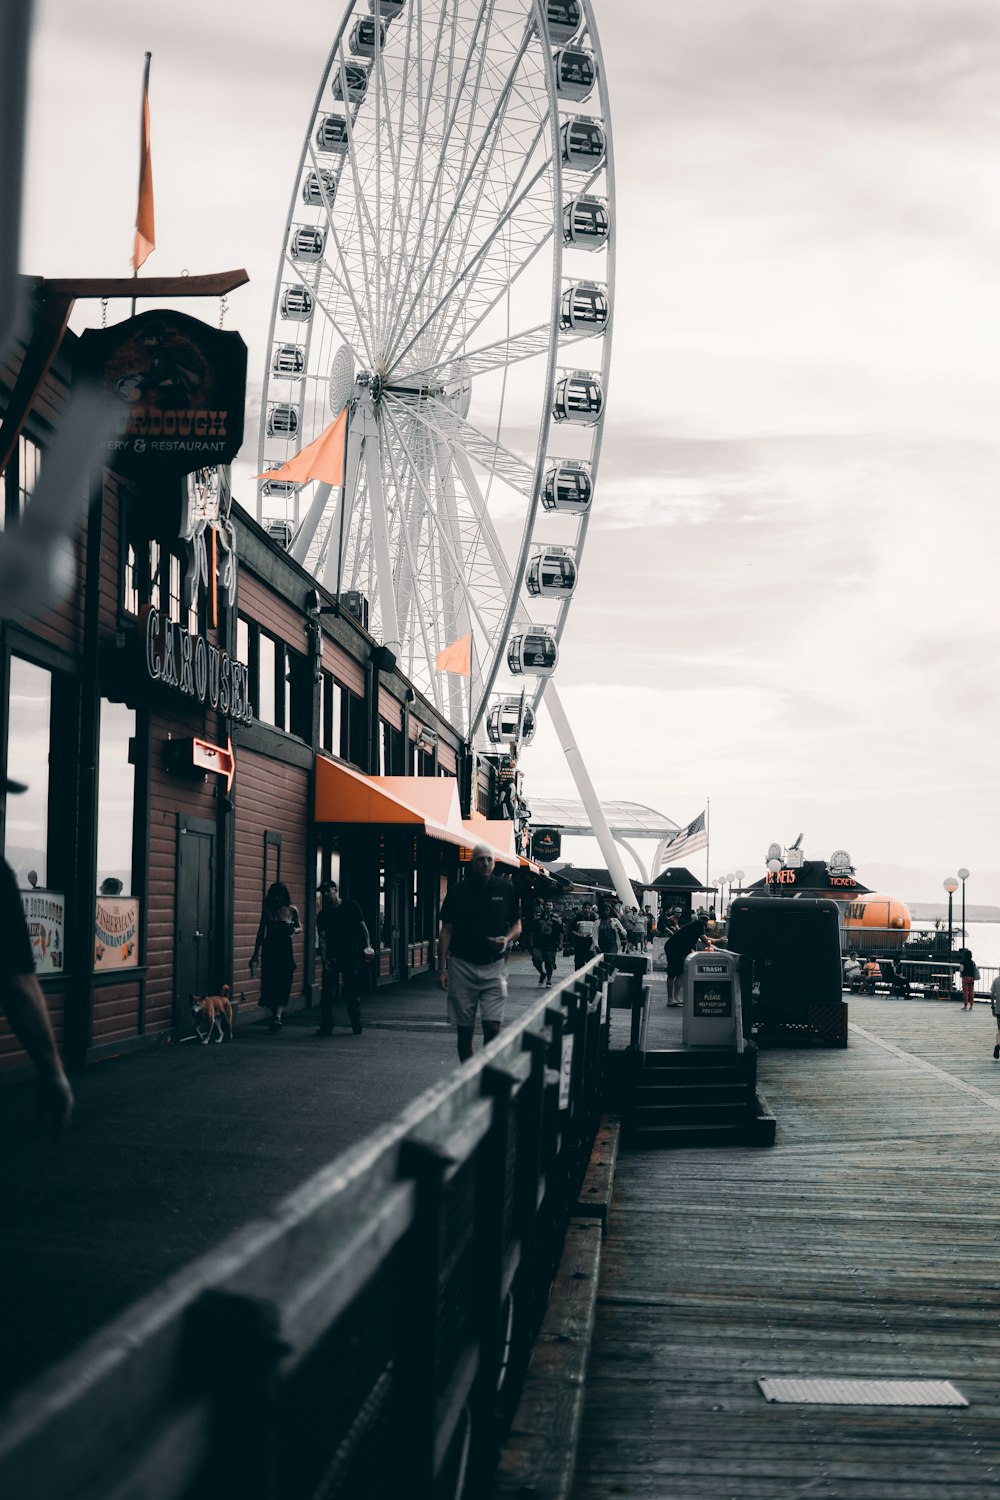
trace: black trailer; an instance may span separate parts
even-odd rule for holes
[[[726,933],[727,947],[741,956],[740,975],[745,1031],[755,1028],[759,1041],[806,1032],[831,1045],[847,1047],[848,1007],[843,997],[839,906],[834,900],[772,897],[740,897],[732,903]]]

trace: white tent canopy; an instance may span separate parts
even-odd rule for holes
[[[679,831],[679,825],[660,812],[638,803],[601,800],[601,806],[613,837],[663,840],[671,837]],[[550,827],[572,836],[591,836],[595,832],[582,802],[571,799],[550,798],[532,795],[529,797],[531,812],[531,826],[536,827]]]

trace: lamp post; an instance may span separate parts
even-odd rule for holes
[[[725,878],[729,894],[728,898],[730,905],[732,900],[732,885],[735,879],[735,875],[732,873],[728,873]],[[724,905],[724,915],[726,909]]]
[[[958,880],[952,876],[948,876],[943,883],[943,888],[948,894],[948,949],[950,954],[952,950],[953,940],[953,896],[958,887]]]
[[[742,882],[745,877],[745,871],[738,869],[735,872],[735,877],[738,883],[738,895],[741,895],[742,889]]]
[[[970,872],[967,868],[963,867],[957,871],[958,878],[961,882],[961,918],[962,940],[963,946],[967,946],[966,925],[965,886],[965,882],[969,878]]]
[[[767,859],[766,866],[769,872],[774,876],[783,868],[783,860],[777,857]],[[771,885],[771,895],[774,896],[778,894],[777,882],[773,881]]]

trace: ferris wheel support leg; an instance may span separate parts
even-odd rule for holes
[[[300,564],[304,565],[306,557],[320,523],[332,489],[330,484],[319,482],[316,486],[312,501],[294,537],[288,554]]]
[[[620,901],[626,908],[636,904],[635,894],[586,767],[553,682],[546,681],[543,699],[597,840]]]
[[[373,413],[364,411],[361,420],[365,443],[367,481],[370,509],[371,536],[378,578],[378,594],[383,644],[399,655],[401,651],[395,591],[382,479],[381,450],[376,419]]]
[[[354,499],[356,493],[362,441],[359,425],[349,421],[344,464],[344,484],[338,496],[328,532],[323,577],[322,581],[325,588],[339,599],[342,587],[343,558],[346,527],[349,523]]]

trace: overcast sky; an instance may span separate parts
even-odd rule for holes
[[[772,839],[789,844],[801,830],[810,857],[848,848],[863,878],[911,899],[936,899],[945,875],[969,866],[968,900],[1000,902],[997,690],[1000,448],[1000,18],[993,0],[708,0],[671,6],[640,0],[626,8],[596,1],[611,94],[618,187],[614,358],[600,480],[581,580],[561,650],[559,689],[600,794],[647,802],[683,824],[711,801],[711,876],[741,867],[756,877]],[[22,266],[42,275],[128,275],[136,195],[138,108],[143,52],[150,49],[157,248],[146,274],[247,267],[252,284],[232,297],[227,320],[249,343],[252,395],[258,395],[285,208],[317,81],[340,12],[317,0],[284,11],[236,3],[38,0]],[[525,762],[527,793],[573,794],[546,719]]]

